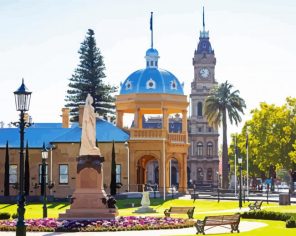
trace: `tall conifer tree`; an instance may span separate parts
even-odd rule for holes
[[[116,87],[110,85],[105,83],[104,80],[106,76],[105,73],[105,65],[103,61],[103,57],[100,52],[99,48],[97,48],[93,30],[89,29],[85,38],[81,45],[79,52],[80,56],[80,62],[74,73],[70,79],[69,88],[65,99],[66,103],[66,107],[70,108],[71,121],[77,121],[79,116],[79,105],[84,105],[88,93],[93,97],[94,101],[92,105],[95,109],[95,112],[104,117],[107,117],[107,114],[111,115],[115,113],[114,96],[111,95],[117,90]]]
[[[111,178],[110,189],[110,193],[112,196],[116,195],[116,169],[115,152],[114,141],[113,139],[112,153],[111,170]]]
[[[4,196],[8,196],[10,195],[9,186],[9,153],[8,142],[7,140],[6,147],[5,164],[4,181]]]
[[[27,141],[26,145],[25,162],[25,195],[27,196],[29,195],[30,187],[30,175],[29,160],[29,156],[28,141]]]

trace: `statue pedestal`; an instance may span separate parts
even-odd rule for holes
[[[64,213],[59,215],[59,219],[107,219],[114,218],[118,215],[118,211],[116,206],[110,209],[106,203],[107,196],[103,188],[102,179],[102,171],[101,164],[104,160],[104,158],[96,155],[85,155],[77,158],[78,163],[77,167],[76,188],[72,196],[72,202],[70,208]]]
[[[142,196],[141,205],[143,205],[132,213],[156,213],[156,209],[155,211],[154,209],[149,207],[150,205],[149,192],[144,192],[143,191]]]

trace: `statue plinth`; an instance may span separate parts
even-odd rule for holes
[[[143,191],[142,196],[141,205],[143,205],[132,213],[156,213],[156,209],[155,211],[154,209],[149,207],[150,205],[149,192],[144,192]]]
[[[72,202],[70,208],[64,213],[59,215],[59,219],[107,219],[114,218],[118,215],[118,211],[115,205],[115,201],[112,205],[112,199],[108,201],[108,197],[103,188],[103,180],[102,178],[103,174],[102,165],[101,165],[105,158],[98,155],[83,155],[78,157],[77,158],[77,167],[76,188],[72,196]]]

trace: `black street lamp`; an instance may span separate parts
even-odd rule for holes
[[[14,122],[13,124],[20,128],[20,159],[19,163],[20,167],[19,184],[18,207],[17,209],[18,217],[16,227],[16,235],[19,236],[25,236],[26,234],[26,228],[24,220],[25,210],[25,203],[24,180],[24,129],[29,126],[29,123],[25,121],[24,117],[25,113],[25,112],[29,110],[31,94],[26,87],[24,83],[23,79],[20,87],[14,92],[16,108],[17,111],[20,111],[20,118],[19,122]]]
[[[42,181],[43,187],[42,185],[43,191],[43,218],[47,218],[47,204],[46,187],[46,161],[48,157],[48,151],[45,147],[45,144],[43,144],[43,148],[41,152],[42,160]]]
[[[238,158],[239,169],[240,173],[239,184],[239,207],[241,210],[242,206],[242,158],[240,155]]]

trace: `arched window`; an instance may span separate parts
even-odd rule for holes
[[[208,142],[207,145],[207,156],[213,156],[213,143],[212,142]]]
[[[198,102],[197,107],[197,116],[202,116],[203,115],[203,111],[202,110],[203,106],[202,102]]]
[[[212,181],[213,177],[213,173],[212,168],[208,168],[207,171],[207,181]]]
[[[204,176],[203,171],[203,169],[202,168],[198,168],[197,171],[197,181],[198,183],[202,183],[203,181]]]
[[[203,144],[200,142],[198,142],[197,145],[197,156],[202,156],[203,154]]]

